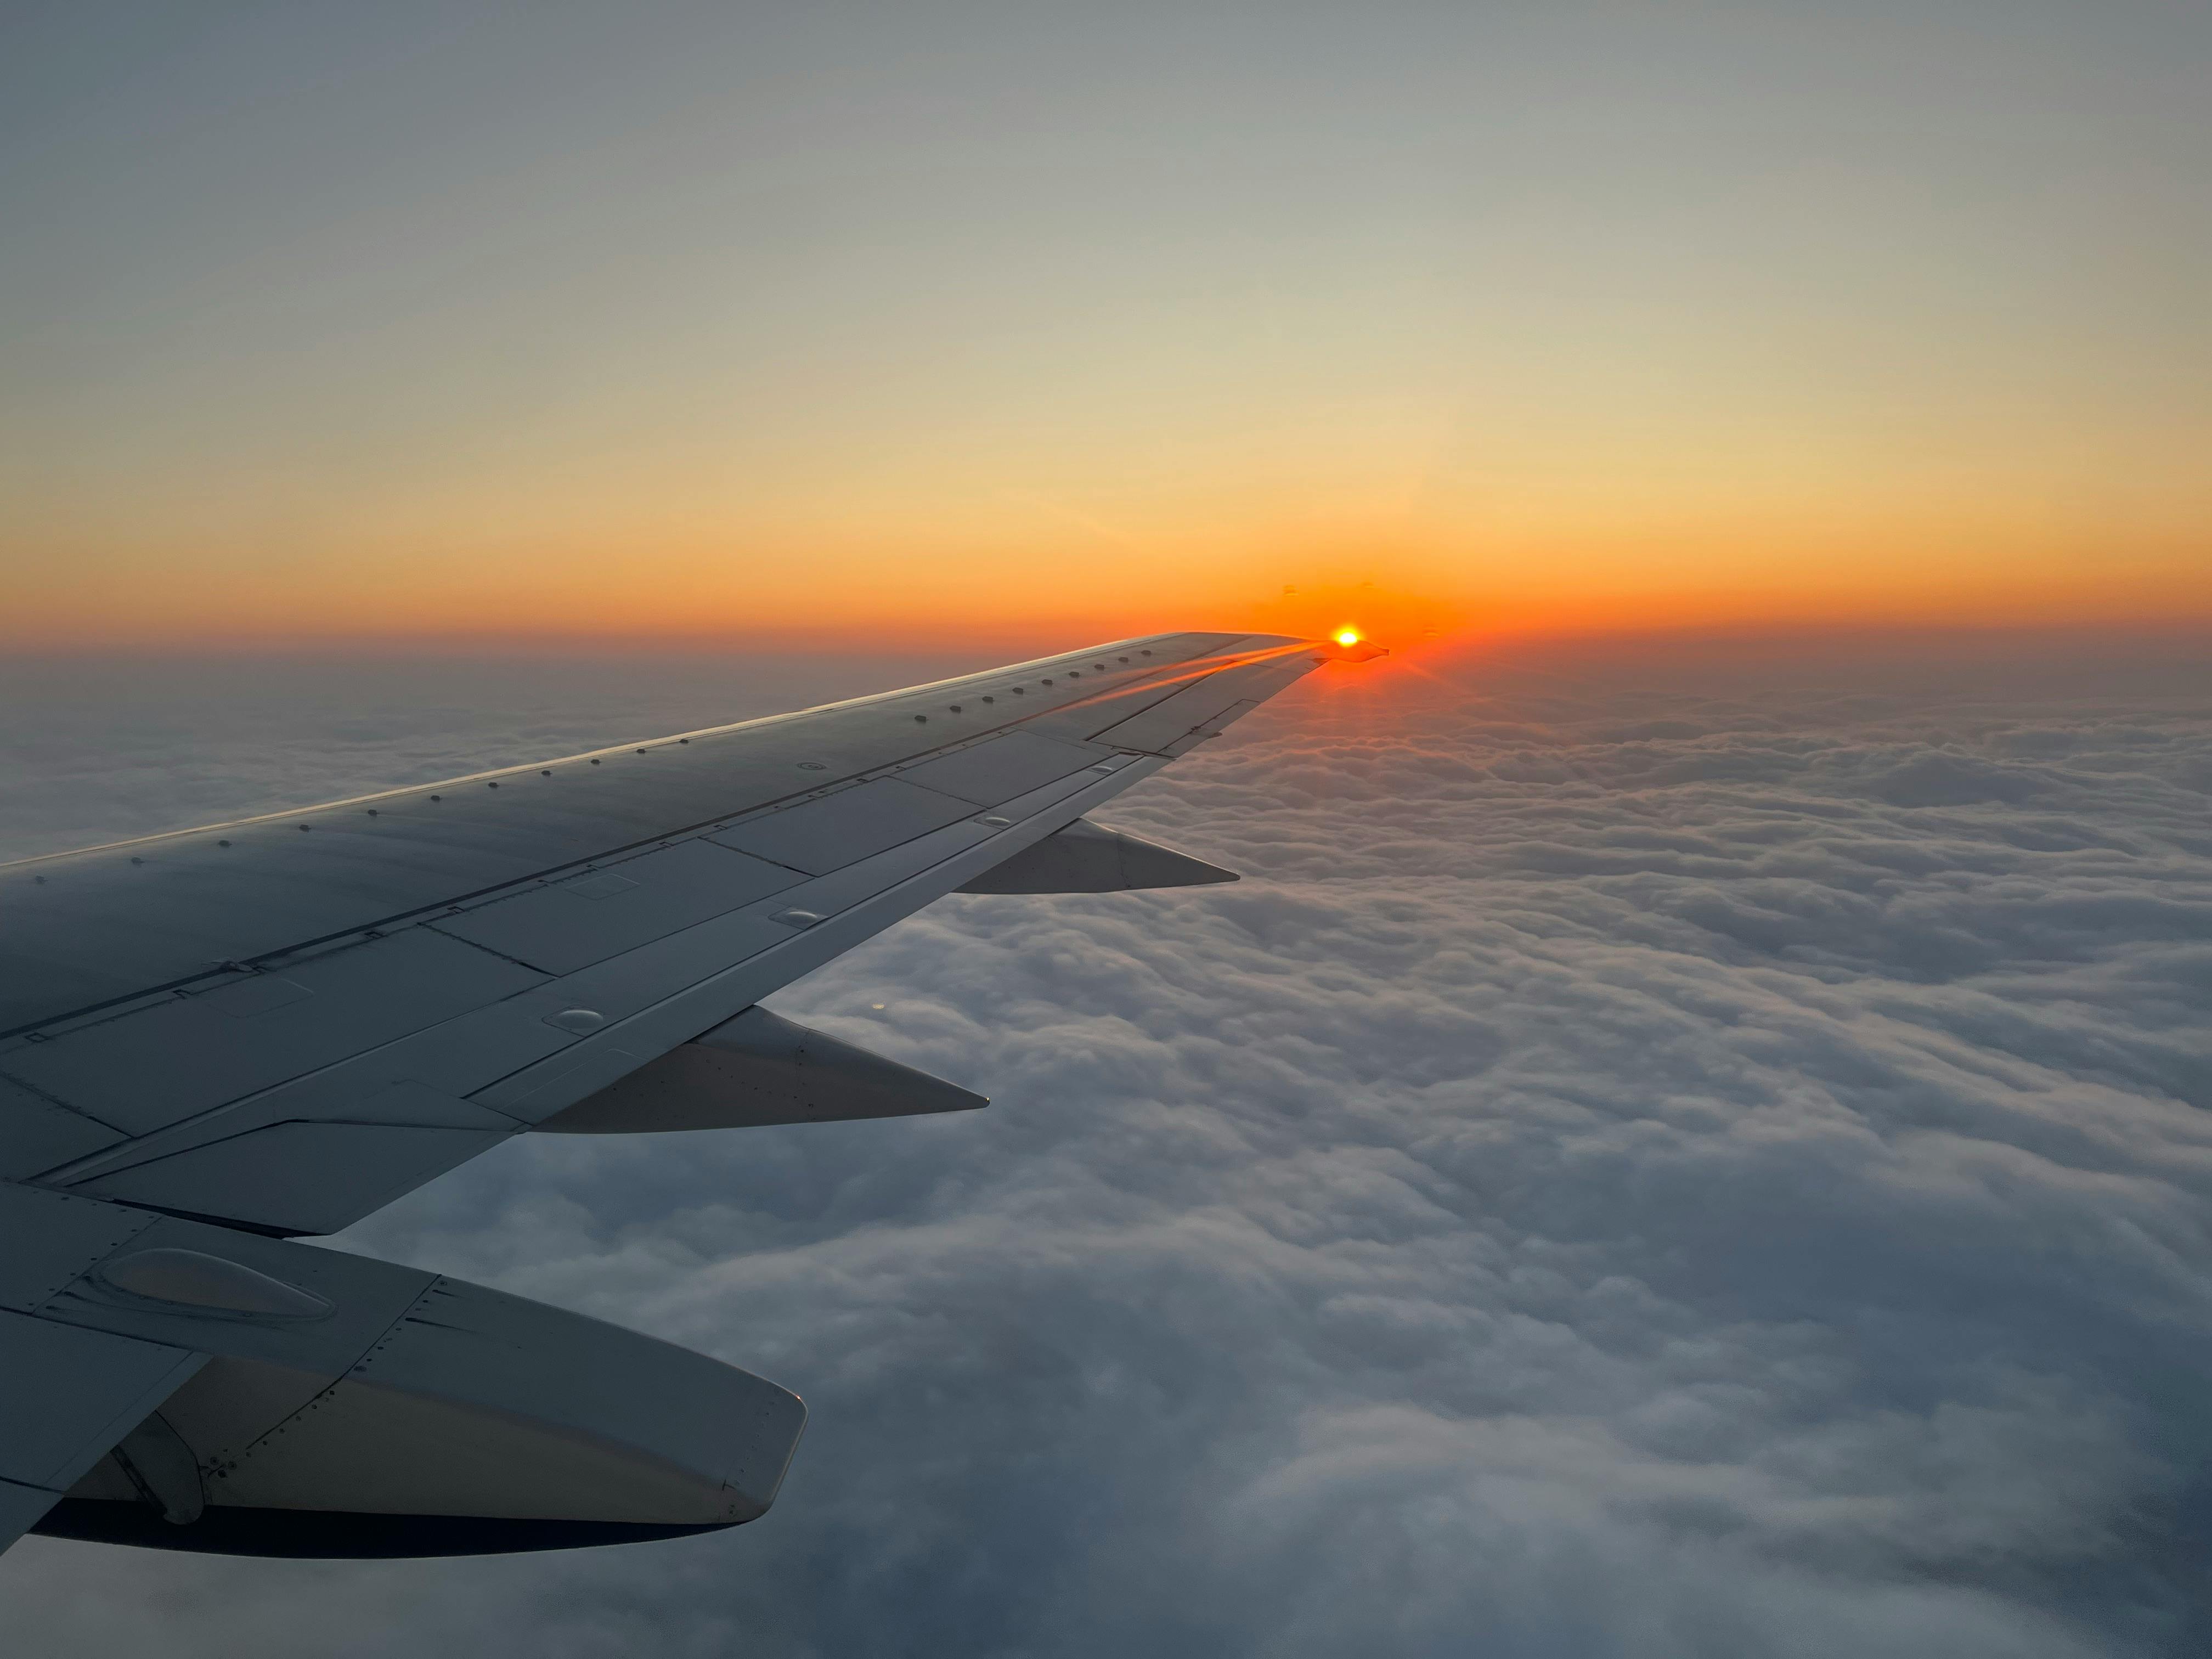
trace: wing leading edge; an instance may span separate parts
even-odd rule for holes
[[[330,1255],[281,1237],[333,1231],[514,1133],[738,1126],[967,1109],[982,1098],[777,1019],[758,1000],[948,891],[1099,891],[1233,879],[1232,873],[1089,823],[1085,816],[1323,662],[1370,653],[1275,636],[1166,634],[792,714],[0,868],[0,1241],[33,1268],[0,1312],[0,1363],[19,1445],[0,1445],[0,1543],[28,1525],[66,1535],[263,1553],[425,1553],[602,1541],[736,1524],[766,1510],[805,1418],[795,1398],[754,1376],[548,1310],[483,1312],[498,1334],[416,1368],[360,1371],[431,1291],[421,1275],[325,1287]],[[149,1300],[100,1262],[161,1230],[187,1229],[213,1273],[263,1273],[343,1314],[339,1324]],[[656,1422],[692,1424],[665,1444],[532,1382],[547,1366],[598,1372],[611,1394],[661,1401]],[[490,1310],[495,1293],[437,1279],[441,1298]],[[477,1448],[475,1476],[411,1450]],[[502,1373],[491,1356],[543,1346],[529,1375]],[[711,1425],[730,1411],[758,1426],[742,1447]]]

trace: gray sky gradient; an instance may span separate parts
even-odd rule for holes
[[[28,1540],[0,1562],[12,1633],[27,1651],[329,1659],[782,1654],[1505,1656],[1510,1659],[2185,1655],[2210,1639],[2212,1046],[2212,687],[2202,641],[1919,641],[1827,658],[1808,645],[1419,660],[1417,672],[1310,679],[1108,816],[1249,873],[1243,885],[1149,896],[950,899],[775,999],[783,1012],[990,1092],[993,1108],[957,1120],[513,1146],[437,1182],[339,1242],[625,1322],[752,1366],[806,1395],[814,1416],[783,1498],[764,1522],[719,1537],[556,1558],[416,1564],[248,1564]],[[664,728],[766,705],[773,671],[749,664],[513,661],[460,666],[172,668],[158,706],[147,684],[48,678],[50,719],[6,733],[9,769],[51,782],[7,796],[0,841],[14,852]],[[818,696],[886,684],[893,665],[816,662]]]
[[[1810,567],[1841,613],[2203,614],[2209,435],[2212,12],[2160,0],[1747,4],[727,5],[90,4],[11,6],[1,19],[0,343],[0,571],[24,578],[15,613],[54,633],[325,629],[366,613],[386,632],[467,623],[657,630],[695,618],[848,623],[869,598],[1064,619],[1121,601],[1058,580],[1073,552],[1128,590],[1172,581],[1194,605],[1244,605],[1331,574],[1517,615],[1665,603],[1804,613]],[[786,574],[838,572],[840,605]]]

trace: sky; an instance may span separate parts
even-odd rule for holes
[[[793,1387],[813,1415],[775,1510],[730,1534],[555,1556],[412,1563],[257,1563],[26,1539],[0,1559],[10,1643],[88,1659],[721,1659],[729,1655],[1209,1659],[2165,1659],[2212,1651],[2212,12],[2199,3],[842,4],[80,3],[0,7],[0,860],[709,726],[1162,629],[1367,629],[1392,656],[1314,675],[1100,816],[1245,873],[1237,885],[1124,896],[951,896],[771,1000],[777,1011],[994,1097],[983,1113],[694,1137],[526,1137],[331,1241],[647,1329]]]
[[[977,1659],[2192,1659],[2212,1647],[2212,658],[2178,644],[1978,637],[1827,645],[1438,647],[1310,677],[1100,817],[1245,872],[1237,885],[1107,896],[948,898],[770,1000],[781,1012],[993,1096],[981,1113],[690,1136],[524,1138],[331,1241],[638,1327],[767,1375],[807,1398],[809,1429],[775,1510],[726,1534],[558,1555],[398,1563],[252,1562],[27,1538],[0,1559],[0,1601],[15,1649],[94,1659],[705,1659],[956,1654]],[[697,725],[959,665],[664,652],[650,658],[191,659],[141,670],[0,662],[0,693],[40,716],[0,727],[0,767],[40,785],[0,793],[0,857]]]
[[[1169,626],[1370,629],[1400,638],[1662,628],[2166,622],[2212,618],[2212,12],[2155,3],[1217,5],[130,4],[11,5],[0,24],[0,648],[158,652],[362,642],[453,649],[580,637],[802,648],[1038,647]]]

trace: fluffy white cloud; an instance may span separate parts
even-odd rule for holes
[[[2212,1643],[2212,684],[2168,663],[1983,661],[1937,672],[1925,651],[1876,662],[1465,659],[1313,680],[1103,816],[1249,872],[1243,885],[1137,896],[950,899],[777,999],[783,1012],[993,1093],[987,1114],[697,1138],[532,1142],[480,1161],[361,1228],[349,1243],[634,1324],[743,1363],[805,1394],[813,1423],[777,1510],[732,1534],[567,1557],[397,1565],[235,1563],[28,1540],[0,1562],[0,1582],[43,1651],[254,1655],[974,1654],[2067,1655],[2198,1651]],[[348,697],[191,734],[204,775],[190,812],[169,811],[171,749],[131,738],[121,697],[78,709],[59,789],[13,811],[13,839],[139,828],[250,802],[296,772],[307,792],[608,735],[774,701],[769,676],[726,689],[682,669],[605,678],[611,698],[511,671],[444,696],[362,680]]]

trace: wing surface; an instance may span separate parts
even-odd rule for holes
[[[274,1555],[420,1555],[564,1547],[666,1536],[744,1523],[770,1507],[805,1424],[799,1398],[752,1374],[617,1328],[418,1270],[20,1185],[0,1183],[0,1234],[22,1247],[0,1261],[0,1548],[22,1530],[178,1549]]]
[[[1065,828],[1334,654],[1328,647],[1278,636],[1149,635],[843,704],[0,867],[0,1178],[277,1235],[340,1229],[453,1165],[609,1088],[904,916]]]
[[[154,1224],[155,1218],[137,1212],[65,1202],[36,1194],[11,1204],[0,1194],[0,1216],[9,1248],[0,1255],[0,1549],[37,1523],[96,1462],[198,1370],[205,1357],[188,1348],[131,1335],[53,1324],[32,1313],[92,1265]]]

